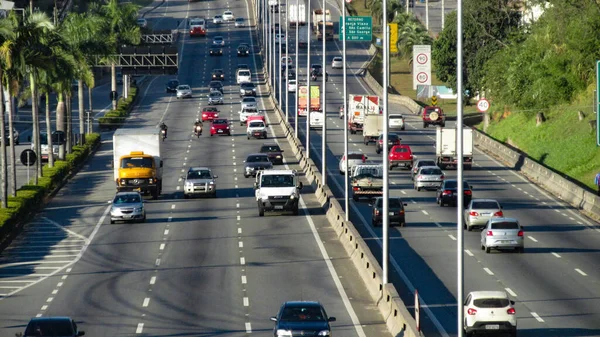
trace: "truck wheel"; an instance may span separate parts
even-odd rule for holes
[[[247,137],[248,141],[250,138],[248,135]]]
[[[353,195],[353,200],[357,202],[359,201],[359,199],[358,195]]]
[[[423,128],[427,128],[428,124],[427,126],[427,123],[423,123]]]
[[[264,216],[264,208],[259,204],[258,206],[259,216],[262,217]]]
[[[364,140],[364,144],[368,146],[369,145],[369,141],[368,138],[365,137]]]
[[[445,127],[445,122],[441,124],[441,127]]]
[[[189,197],[189,195],[185,193],[184,194],[184,199],[188,199]]]
[[[296,217],[299,213],[299,209],[297,205],[293,210],[293,215],[296,215]]]
[[[156,189],[152,191],[152,198],[153,200],[157,200],[158,198],[158,189]]]
[[[110,220],[110,224],[114,224],[116,222],[114,220]]]

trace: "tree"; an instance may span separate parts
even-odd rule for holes
[[[7,207],[8,190],[7,186],[8,182],[7,169],[6,146],[6,133],[4,104],[0,104],[0,160],[1,187],[0,196],[2,209]],[[7,19],[0,19],[0,46],[3,45],[6,40],[10,40],[14,28],[11,21]],[[4,103],[4,71],[3,73],[4,65],[1,58],[0,61],[0,97]],[[12,127],[7,130],[12,133]],[[13,138],[11,133],[11,143]],[[6,99],[11,100],[10,96]]]
[[[409,64],[412,64],[412,56],[413,46],[418,45],[427,45],[431,44],[433,40],[426,29],[416,20],[409,20],[405,21],[404,25],[399,28],[398,41],[399,57],[408,60]]]

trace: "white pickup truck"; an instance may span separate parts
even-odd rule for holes
[[[350,176],[353,193],[353,200],[358,202],[360,197],[365,197],[374,198],[383,195],[383,166],[380,164],[359,164],[352,168]]]
[[[252,120],[248,122],[247,131],[247,139],[254,138],[261,138],[266,139],[267,137],[267,128],[265,124],[262,120]]]
[[[254,184],[256,201],[258,206],[259,216],[264,216],[264,211],[291,211],[294,215],[298,215],[300,191],[303,187],[303,183],[299,181],[295,170],[265,170],[258,173]]]
[[[247,117],[260,115],[260,111],[257,108],[253,107],[243,107],[239,112],[240,120],[240,124],[241,126],[245,125],[248,119],[249,118]]]

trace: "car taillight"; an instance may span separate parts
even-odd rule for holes
[[[216,128],[214,126],[210,126],[212,127],[210,128],[214,130]]]
[[[366,162],[366,158],[363,154],[362,158],[362,162],[365,163]]]
[[[468,190],[467,190],[463,193],[466,195],[472,195],[472,191]]]
[[[441,174],[440,179],[444,180],[442,179],[445,179],[445,177],[446,176],[442,175]]]
[[[218,118],[219,114],[217,112],[215,115],[214,113],[214,118]]]
[[[445,195],[451,195],[452,193],[452,191],[448,190],[444,190],[442,194]]]
[[[503,212],[501,211],[497,211],[499,212],[495,212],[493,216],[502,217],[503,217]]]
[[[411,154],[410,153],[409,158],[413,158],[413,155]]]
[[[514,308],[510,308],[507,310],[507,314],[512,315],[516,314],[516,312]]]
[[[523,237],[524,233],[521,229],[518,233],[518,235],[519,237]]]
[[[377,209],[375,209],[375,214],[377,217],[380,213],[381,212]]]
[[[359,189],[359,187],[353,187],[353,191],[358,191]]]
[[[208,116],[206,114],[202,114],[203,118],[204,117]]]
[[[489,232],[488,230],[486,236],[493,236],[493,231],[489,230]]]
[[[467,311],[468,315],[475,315],[477,312],[477,310],[472,308],[469,308]]]
[[[383,144],[383,140],[379,140],[379,142],[378,140],[379,144]]]
[[[479,213],[475,211],[472,211],[468,214],[471,216],[479,216]]]

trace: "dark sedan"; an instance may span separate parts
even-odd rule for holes
[[[284,303],[281,307],[277,316],[271,317],[275,324],[273,331],[274,336],[331,336],[331,330],[329,322],[337,321],[335,317],[328,317],[323,307],[319,302],[307,301],[290,301]]]
[[[392,146],[397,145],[401,145],[401,139],[397,134],[393,133],[389,133],[388,136],[388,151]],[[376,153],[379,154],[383,151],[383,134],[380,134],[376,143]]]
[[[223,55],[223,51],[221,47],[211,47],[209,50],[209,55],[212,56],[221,56]]]
[[[436,202],[442,207],[446,205],[456,205],[457,201],[457,180],[453,179],[449,179],[443,181],[436,193]],[[472,197],[472,188],[467,181],[463,181],[464,201],[464,206],[468,205],[471,201]]]
[[[388,203],[389,221],[389,225],[398,224],[402,227],[404,227],[406,223],[405,218],[405,211],[404,206],[407,206],[400,197],[390,197]],[[372,224],[374,227],[382,225],[383,217],[383,197],[377,197],[372,205]]]
[[[243,44],[239,46],[238,45],[237,52],[237,56],[249,56],[250,52],[250,49],[248,45]]]
[[[219,91],[222,95],[224,92],[224,87],[222,82],[217,80],[216,80],[209,82],[209,90],[213,90]]]
[[[177,87],[178,87],[180,83],[179,81],[174,79],[167,82],[166,87],[166,93],[174,93],[177,91]]]
[[[72,337],[76,337],[85,335],[85,332],[78,329],[77,325],[74,320],[68,317],[60,317],[37,317],[31,319],[26,328],[24,334],[17,334],[17,336],[27,337],[40,336],[51,336]]]
[[[273,165],[269,159],[268,155],[264,153],[258,153],[254,154],[250,154],[245,161],[244,173],[244,177],[247,178],[251,176],[255,177],[258,171],[272,169]]]
[[[212,80],[216,80],[223,81],[225,78],[224,71],[221,69],[216,69],[212,71],[211,78]]]
[[[282,165],[283,163],[283,153],[282,155],[283,150],[280,148],[278,144],[274,143],[264,143],[261,147],[260,152],[268,155],[269,159],[273,164],[278,165]]]

